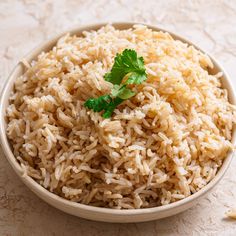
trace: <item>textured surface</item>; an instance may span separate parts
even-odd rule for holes
[[[216,0],[200,1],[183,1],[172,0],[161,1],[149,0],[147,5],[140,0],[99,0],[95,1],[89,0],[59,0],[55,1],[13,0],[0,1],[0,30],[1,34],[0,43],[0,90],[4,81],[15,64],[25,54],[44,40],[63,30],[83,24],[110,21],[134,21],[151,23],[178,33],[188,38],[216,57],[229,73],[236,88],[236,72],[235,68],[236,58],[236,1],[220,1]],[[179,215],[165,219],[146,223],[130,224],[110,224],[87,221],[63,213],[49,206],[28,190],[16,176],[0,151],[0,235],[112,235],[116,236],[121,235],[219,235],[236,235],[236,221],[225,219],[223,214],[231,207],[236,207],[236,173],[234,168],[236,160],[233,160],[231,167],[224,178],[213,192],[206,197],[195,207]]]

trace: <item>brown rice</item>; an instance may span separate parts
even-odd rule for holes
[[[57,44],[50,52],[42,52],[35,61],[27,62],[28,67],[23,75],[16,80],[7,111],[8,124],[7,133],[13,146],[14,154],[27,174],[48,190],[69,200],[91,205],[121,209],[145,208],[168,204],[184,198],[198,191],[214,178],[228,151],[232,149],[231,138],[232,129],[236,119],[236,108],[228,102],[227,91],[221,87],[220,78],[222,74],[211,75],[207,69],[214,67],[209,57],[193,47],[174,39],[167,33],[153,31],[142,25],[137,25],[127,30],[118,30],[108,25],[96,31],[84,32],[82,37],[66,35],[58,40]],[[116,53],[121,52],[126,48],[135,49],[139,55],[144,57],[148,79],[137,87],[137,95],[119,105],[110,119],[104,119],[100,114],[86,109],[83,105],[86,99],[109,93],[111,86],[102,76],[111,69]]]

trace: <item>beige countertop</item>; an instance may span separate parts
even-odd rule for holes
[[[44,40],[63,30],[89,23],[123,21],[136,21],[154,24],[178,33],[188,38],[216,57],[226,69],[236,86],[236,1],[202,0],[158,0],[109,0],[46,0],[42,1],[32,0],[0,0],[0,88],[15,64],[25,54]],[[113,224],[93,222],[71,216],[57,210],[43,202],[24,185],[17,177],[0,150],[0,235],[84,235],[104,236],[109,235],[118,236],[135,235],[140,236],[145,235],[223,235],[230,236],[236,235],[236,221],[226,219],[224,214],[231,207],[236,207],[236,159],[234,159],[229,170],[224,178],[213,192],[206,197],[196,206],[179,215],[162,220],[144,223],[130,224]]]

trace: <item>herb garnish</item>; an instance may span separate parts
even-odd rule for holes
[[[96,112],[104,111],[103,116],[105,118],[110,118],[115,108],[121,103],[125,100],[131,98],[136,93],[126,86],[128,85],[135,84],[140,84],[145,81],[147,77],[146,70],[145,70],[143,57],[138,57],[136,51],[131,49],[125,49],[121,54],[117,54],[112,68],[110,72],[105,74],[104,79],[110,82],[114,85],[111,91],[111,95],[103,95],[97,98],[91,98],[87,100],[84,104],[87,108],[91,109]]]

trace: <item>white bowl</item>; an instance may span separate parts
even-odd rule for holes
[[[5,117],[9,96],[16,78],[23,73],[23,67],[21,63],[18,63],[8,79],[3,90],[0,102],[0,139],[3,150],[7,159],[17,174],[26,185],[37,195],[42,199],[51,205],[63,211],[73,215],[92,220],[108,222],[120,222],[124,223],[131,222],[140,222],[154,220],[174,215],[183,211],[195,205],[207,193],[216,185],[223,176],[228,168],[234,152],[229,152],[221,167],[213,180],[199,191],[188,197],[168,205],[143,209],[125,210],[111,209],[91,206],[73,202],[62,198],[48,191],[31,178],[31,177],[23,175],[23,171],[20,165],[14,156],[9,142],[6,135],[6,122]],[[236,104],[234,91],[229,78],[224,70],[214,58],[210,56],[211,59],[214,64],[214,68],[212,72],[215,73],[219,71],[223,71],[222,82],[222,86],[228,90],[229,99],[232,104]],[[44,51],[50,50],[55,44],[59,37],[66,33],[65,32],[44,43],[29,53],[25,58],[28,61],[35,59],[37,55]],[[106,24],[97,24],[77,28],[69,31],[73,34],[80,35],[82,31],[96,30],[105,25]],[[160,30],[168,32],[175,38],[192,45],[202,51],[201,49],[189,41],[175,34],[151,25],[146,25],[151,29],[159,31]],[[112,24],[119,29],[126,29],[131,27],[136,23],[122,22]],[[233,134],[233,142],[235,145],[236,136],[236,132],[234,127]]]

